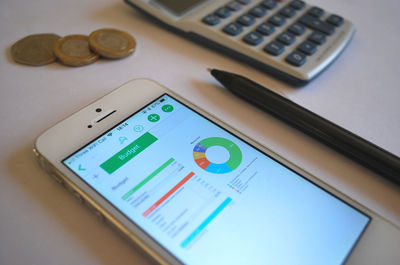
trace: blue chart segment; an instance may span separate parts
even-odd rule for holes
[[[228,173],[236,169],[240,164],[242,160],[242,153],[240,149],[236,144],[229,140],[225,138],[219,137],[212,137],[201,140],[194,148],[193,151],[193,156],[195,161],[197,165],[208,172],[218,174]],[[229,159],[224,163],[214,163],[208,159],[207,160],[206,153],[207,149],[214,146],[224,147],[229,153]]]

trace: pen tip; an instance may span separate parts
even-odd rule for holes
[[[211,74],[211,71],[214,69],[210,68],[207,68],[207,72],[208,70]]]

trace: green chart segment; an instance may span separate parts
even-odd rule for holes
[[[221,174],[228,173],[236,169],[240,164],[242,160],[242,153],[239,147],[233,142],[225,138],[219,137],[212,137],[201,140],[194,148],[193,151],[193,156],[195,161],[197,165],[208,172],[217,174]],[[219,146],[225,148],[229,153],[229,159],[224,163],[214,163],[207,159],[206,154],[207,149],[214,146]]]

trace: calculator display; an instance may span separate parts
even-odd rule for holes
[[[182,14],[193,7],[202,2],[204,2],[207,0],[157,0],[153,2],[155,2],[164,7],[168,9],[174,13],[178,15],[180,15]]]

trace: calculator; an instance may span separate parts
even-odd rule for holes
[[[156,19],[175,31],[181,33],[199,43],[208,45],[233,57],[252,65],[290,83],[302,85],[310,81],[330,65],[340,54],[351,40],[355,30],[352,23],[339,15],[331,13],[318,6],[310,5],[300,0],[188,0],[125,0],[125,2]]]

